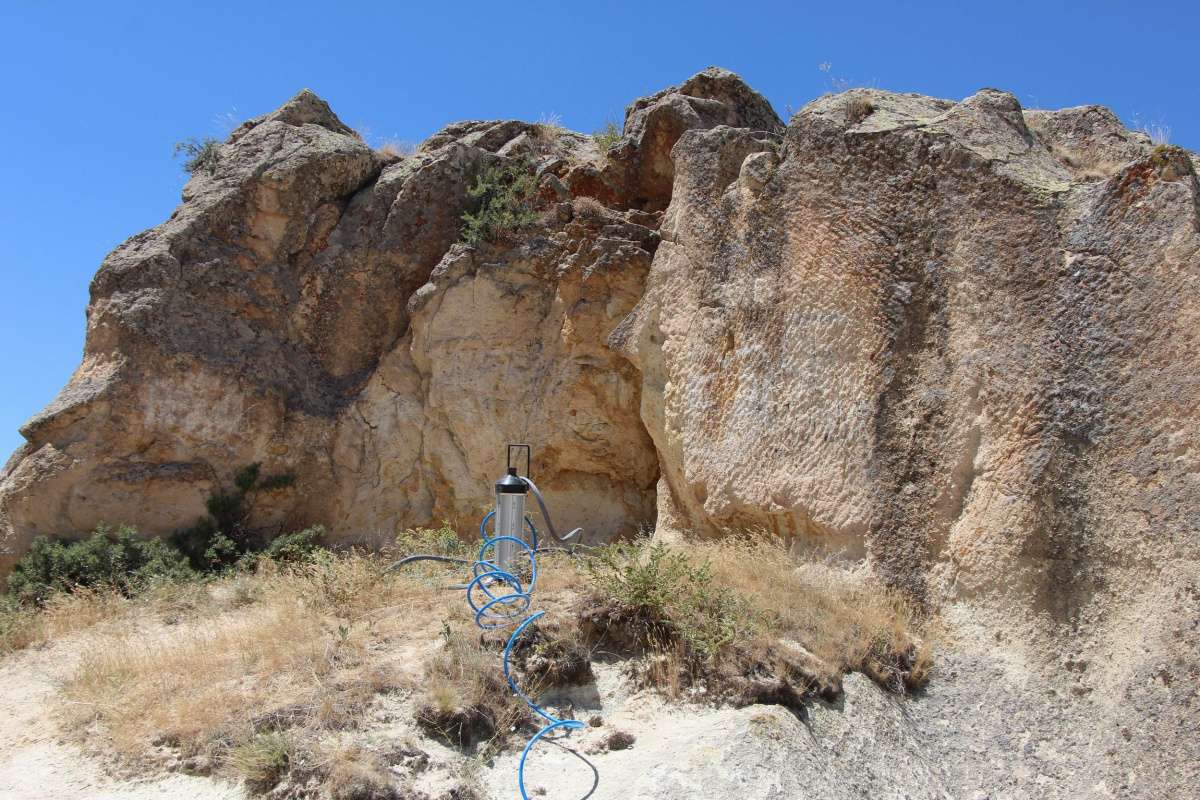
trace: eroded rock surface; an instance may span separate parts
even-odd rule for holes
[[[1087,724],[1111,731],[1136,706],[1148,740],[1175,741],[1184,719],[1200,719],[1194,685],[1198,667],[1197,605],[1200,598],[1200,467],[1193,444],[1200,426],[1200,295],[1200,189],[1187,152],[1112,133],[1110,114],[1066,112],[1042,118],[1035,135],[1012,95],[986,89],[958,104],[863,90],[815,100],[792,119],[781,146],[753,131],[724,127],[687,131],[674,146],[675,187],[644,298],[610,339],[643,373],[643,419],[660,455],[659,535],[766,528],[809,546],[869,559],[882,574],[955,619],[984,648],[1001,642],[1022,684],[1064,656],[1090,665],[1067,706],[1088,705]],[[1078,180],[1042,136],[1125,159],[1107,178]],[[1137,797],[1182,792],[1197,747],[1181,742],[1165,756],[1174,769],[1139,786]],[[1123,785],[1122,768],[1139,771],[1146,751],[1108,739],[1105,770],[1087,776],[1097,785]]]
[[[633,366],[605,345],[609,334],[638,301],[658,240],[657,227],[670,193],[670,149],[681,130],[717,123],[779,125],[768,104],[733,74],[714,68],[632,107],[620,158],[604,159],[589,136],[518,121],[455,123],[406,158],[390,159],[373,152],[314,94],[304,91],[277,111],[242,125],[221,148],[214,169],[200,169],[184,189],[184,201],[169,221],[124,243],[105,260],[93,283],[84,362],[57,399],[21,430],[29,442],[6,466],[0,490],[0,567],[10,564],[37,534],[71,537],[104,521],[129,522],[148,534],[167,534],[202,515],[204,498],[240,465],[261,460],[266,470],[296,472],[296,486],[260,498],[257,523],[280,528],[320,521],[338,538],[379,543],[406,527],[448,520],[467,532],[488,505],[506,441],[532,441],[536,455],[534,474],[567,528],[581,525],[597,539],[653,525],[658,457],[639,417],[641,380]],[[476,249],[455,247],[471,184],[482,169],[501,160],[526,163],[539,174],[539,221],[516,237]],[[576,215],[568,186],[581,171],[594,175],[610,207],[595,202]]]

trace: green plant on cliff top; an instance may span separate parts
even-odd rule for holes
[[[602,154],[607,154],[612,147],[619,141],[622,135],[621,130],[613,121],[609,120],[599,129],[593,133],[592,137]]]
[[[535,221],[536,215],[533,208],[536,180],[532,164],[523,161],[497,164],[486,168],[479,174],[468,193],[473,208],[462,216],[463,225],[460,235],[461,241],[471,245],[497,241]]]
[[[208,137],[202,140],[191,138],[174,144],[174,154],[177,158],[181,155],[187,156],[182,167],[190,174],[194,174],[202,169],[211,175],[215,172],[220,159],[219,143],[215,138]]]

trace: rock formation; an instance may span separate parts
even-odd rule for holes
[[[534,475],[568,528],[581,525],[599,539],[653,525],[658,456],[639,418],[640,376],[628,361],[606,345],[607,337],[639,300],[659,238],[657,228],[671,192],[670,148],[683,130],[717,124],[781,127],[769,105],[732,73],[708,69],[683,85],[631,106],[624,136],[606,159],[590,137],[517,121],[456,123],[431,138],[414,155],[391,161],[371,150],[314,94],[304,91],[275,112],[243,124],[220,149],[216,165],[196,171],[173,218],[119,246],[105,261],[93,282],[84,362],[55,402],[21,429],[28,442],[6,467],[0,492],[0,558],[8,565],[37,534],[68,536],[104,521],[128,521],[145,533],[166,534],[203,514],[203,499],[241,464],[262,461],[266,470],[296,472],[297,484],[257,504],[258,524],[280,528],[320,521],[342,539],[380,542],[411,526],[447,519],[468,531],[490,499],[505,441],[529,440],[535,447]],[[455,247],[472,180],[485,166],[500,161],[528,160],[539,171],[543,219],[516,239],[477,248]],[[588,186],[608,201],[576,215],[570,200]]]
[[[195,173],[173,218],[117,247],[92,281],[85,359],[59,397],[21,430],[27,440],[0,478],[0,561],[8,566],[36,534],[74,535],[107,520],[163,535],[200,515],[204,496],[246,462],[295,471],[299,480],[255,508],[262,526],[322,523],[344,541],[385,542],[405,527],[447,519],[467,532],[487,504],[507,440],[534,444],[533,473],[565,527],[584,526],[595,541],[654,525],[662,537],[767,528],[803,547],[863,559],[949,620],[964,642],[1004,642],[1012,692],[1040,692],[1038,674],[1073,701],[1061,727],[1101,770],[1062,768],[1050,781],[1061,796],[1176,796],[1195,774],[1200,639],[1200,192],[1193,155],[1126,130],[1106,108],[1024,111],[1012,95],[987,88],[960,102],[861,89],[815,99],[783,126],[765,101],[733,74],[714,68],[628,107],[622,139],[604,154],[589,137],[519,121],[455,123],[398,160],[373,152],[309,91],[233,132],[213,169]],[[478,248],[456,243],[472,180],[488,165],[520,161],[537,170],[539,221]],[[1031,796],[1048,761],[1009,741],[1003,756],[1032,765],[1013,797]],[[1153,750],[1164,766],[1148,775],[1141,759]],[[970,787],[967,769],[945,785]],[[1077,720],[1097,728],[1084,742]]]

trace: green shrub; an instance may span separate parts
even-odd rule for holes
[[[245,779],[248,785],[253,791],[264,792],[274,787],[287,769],[291,761],[293,748],[290,738],[283,732],[269,732],[255,735],[237,745],[229,755],[228,761],[231,767]]]
[[[750,615],[743,601],[728,589],[714,585],[712,568],[708,562],[696,564],[685,553],[674,550],[663,544],[640,540],[630,543],[618,543],[593,550],[584,564],[585,574],[603,599],[625,610],[660,623],[682,640],[692,652],[704,658],[711,658],[746,632]]]
[[[485,168],[477,177],[467,194],[472,202],[472,209],[462,215],[463,226],[460,235],[460,240],[470,245],[498,241],[511,233],[534,222],[537,218],[533,208],[536,183],[533,165],[524,161],[503,163]]]
[[[287,487],[295,481],[291,473],[263,476],[259,464],[251,464],[234,474],[233,488],[216,490],[205,503],[209,515],[188,528],[176,532],[168,540],[139,538],[131,526],[99,527],[89,536],[80,540],[54,540],[40,536],[17,563],[7,581],[7,604],[43,606],[54,592],[68,592],[80,587],[109,587],[131,597],[155,582],[174,582],[197,578],[198,574],[234,567],[252,568],[261,554],[281,562],[309,561],[317,554],[324,529],[316,526],[268,540],[249,525],[255,493]],[[17,618],[0,613],[0,639]]]
[[[220,160],[219,141],[210,137],[200,140],[193,138],[174,144],[174,154],[177,158],[181,154],[186,156],[183,167],[190,175],[202,170],[211,175],[215,172]]]
[[[325,533],[325,529],[321,526],[314,526],[299,531],[277,537],[270,542],[264,550],[262,555],[275,561],[289,563],[302,563],[311,561],[325,550],[319,545]]]
[[[291,472],[265,476],[261,474],[261,464],[253,463],[238,470],[234,475],[232,488],[218,488],[206,501],[208,516],[199,520],[195,524],[172,535],[171,542],[187,556],[193,568],[197,570],[212,570],[233,566],[246,554],[262,550],[267,544],[260,531],[252,529],[249,524],[254,496],[260,492],[276,490],[292,485],[296,479]]]
[[[175,581],[188,579],[194,575],[185,557],[174,547],[160,539],[140,539],[133,528],[124,525],[114,530],[100,525],[88,538],[77,541],[54,541],[42,536],[36,539],[29,550],[18,562],[8,580],[8,593],[22,603],[42,605],[55,591],[69,591],[77,587],[112,587],[127,595],[132,595],[154,581]]]
[[[612,147],[622,138],[622,133],[620,129],[613,121],[609,120],[598,130],[593,133],[592,137],[602,154],[607,154]]]
[[[476,548],[462,541],[449,521],[443,521],[441,528],[419,528],[409,529],[396,537],[395,544],[396,548],[402,555],[429,554],[460,558],[473,558],[476,554]]]

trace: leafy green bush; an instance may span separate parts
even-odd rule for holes
[[[124,525],[114,530],[101,525],[87,538],[77,541],[53,541],[45,537],[36,538],[29,551],[19,560],[8,580],[8,593],[22,603],[42,605],[55,591],[69,591],[77,587],[112,587],[130,596],[156,580],[167,581],[186,580],[194,575],[186,559],[177,549],[159,539],[140,539],[133,528]]]
[[[614,122],[610,120],[605,123],[601,128],[593,133],[592,137],[602,154],[607,154],[612,147],[622,136],[622,132]]]
[[[472,558],[477,554],[474,547],[462,541],[449,521],[443,521],[441,528],[419,528],[409,529],[397,536],[395,543],[397,550],[404,555],[429,554],[460,558]]]
[[[618,543],[594,550],[584,564],[585,574],[603,599],[636,615],[656,621],[677,636],[694,653],[704,658],[710,658],[745,633],[750,615],[743,601],[728,589],[714,585],[712,569],[708,561],[696,565],[685,553],[674,550],[663,544],[639,540],[631,543]]]
[[[235,472],[232,488],[222,488],[215,491],[206,502],[207,516],[195,524],[172,535],[171,542],[186,555],[194,569],[202,571],[234,566],[243,555],[261,550],[267,545],[261,533],[248,526],[256,493],[279,489],[292,485],[295,479],[293,474],[286,473],[264,476],[259,463],[252,463]]]
[[[325,533],[325,529],[321,526],[314,526],[293,533],[281,535],[272,540],[262,552],[263,556],[278,562],[295,563],[309,562],[325,550],[319,545]]]
[[[472,209],[462,215],[463,226],[460,235],[461,241],[471,245],[497,241],[537,220],[533,205],[536,188],[536,178],[532,164],[524,161],[502,163],[488,167],[478,175],[468,194],[472,201]]]
[[[182,167],[190,174],[194,174],[202,169],[211,175],[215,172],[220,160],[219,141],[210,137],[200,140],[193,138],[174,144],[174,154],[177,158],[181,154],[187,156]]]

